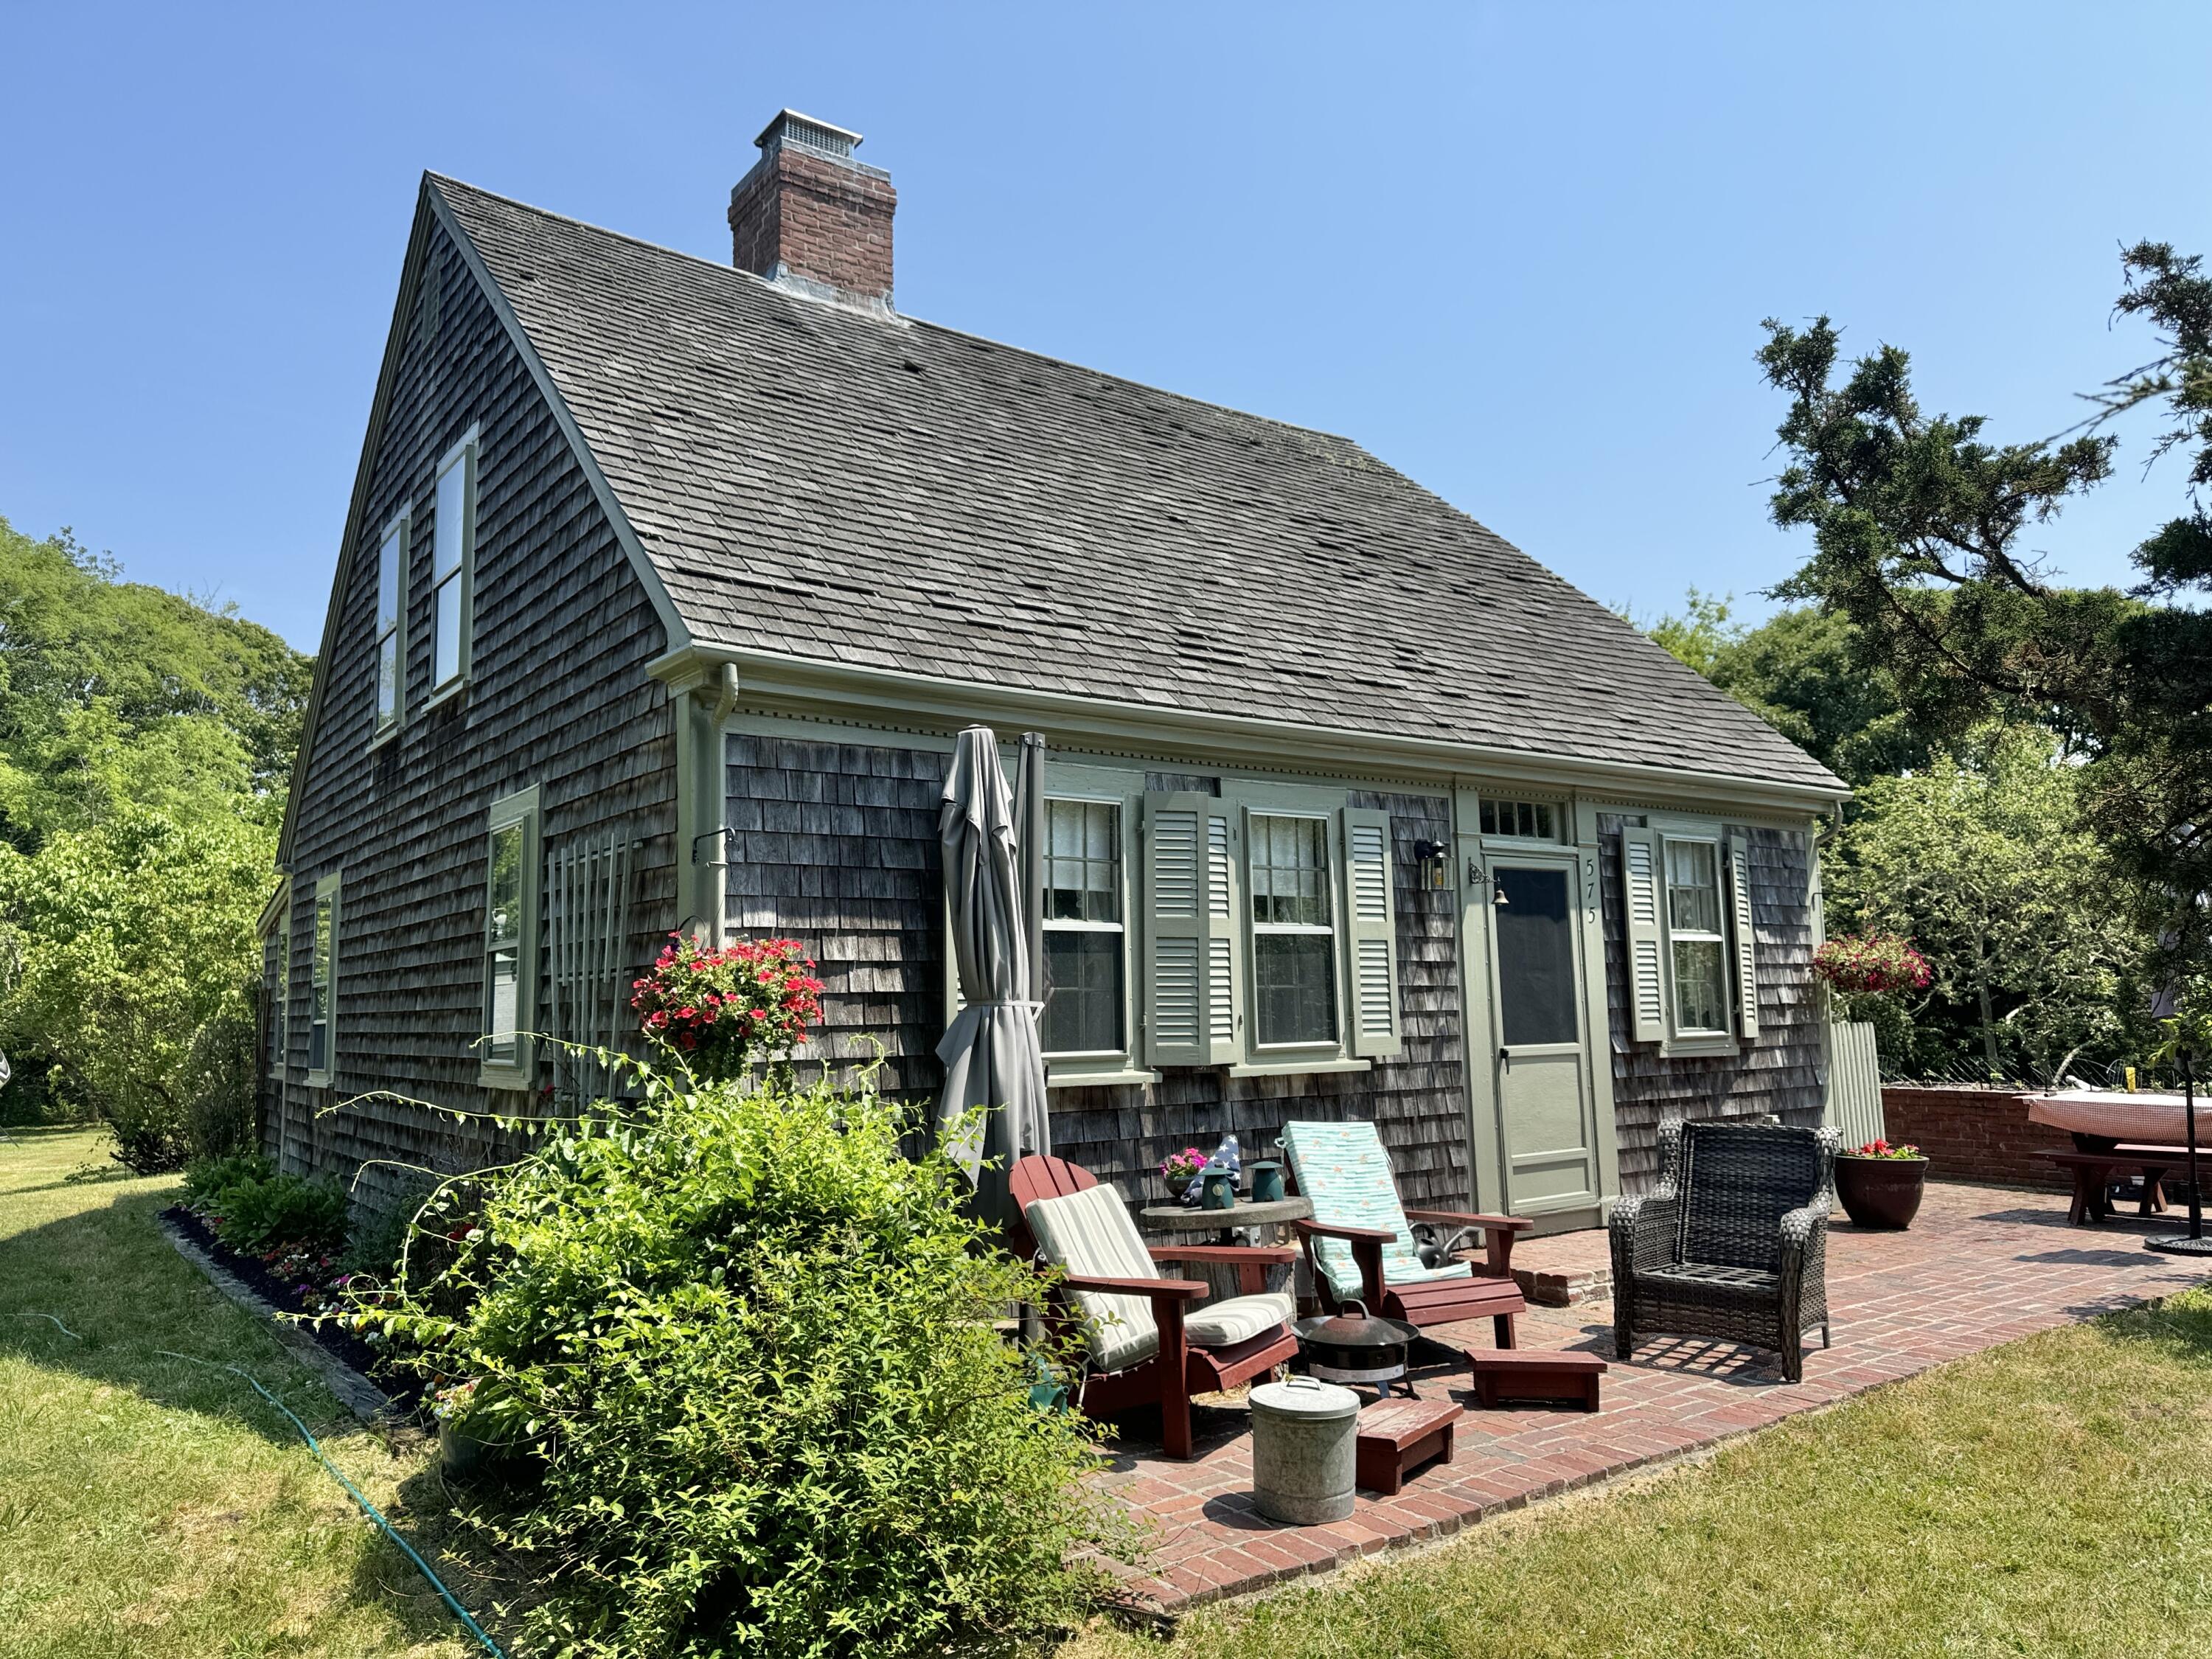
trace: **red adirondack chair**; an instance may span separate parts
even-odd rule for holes
[[[1293,1224],[1308,1254],[1316,1297],[1324,1311],[1334,1311],[1350,1292],[1338,1288],[1316,1246],[1322,1239],[1344,1242],[1360,1280],[1359,1299],[1368,1312],[1423,1328],[1490,1316],[1498,1348],[1516,1346],[1516,1317],[1528,1307],[1510,1265],[1515,1237],[1534,1225],[1529,1219],[1508,1216],[1401,1206],[1387,1155],[1371,1124],[1348,1122],[1338,1124],[1285,1124],[1284,1143],[1294,1184],[1315,1206],[1316,1216]],[[1447,1253],[1471,1234],[1481,1234],[1486,1255],[1480,1261],[1425,1267],[1415,1255],[1412,1227],[1426,1224],[1443,1232]],[[1301,1144],[1300,1131],[1327,1139],[1318,1148]],[[1391,1225],[1356,1224],[1352,1216]]]
[[[1159,1406],[1167,1455],[1184,1461],[1192,1455],[1191,1397],[1223,1390],[1269,1371],[1296,1356],[1298,1345],[1289,1328],[1290,1297],[1265,1292],[1265,1271],[1295,1261],[1294,1249],[1194,1245],[1146,1246],[1118,1197],[1086,1170],[1059,1158],[1030,1156],[1009,1171],[1009,1188],[1025,1223],[1011,1242],[1064,1270],[1054,1317],[1083,1331],[1095,1364],[1084,1381],[1079,1402],[1086,1414],[1103,1419],[1148,1405]],[[1189,1307],[1210,1293],[1204,1282],[1158,1276],[1158,1263],[1219,1264],[1236,1267],[1242,1294],[1194,1313]],[[1103,1196],[1071,1204],[1051,1203],[1095,1192]],[[1109,1310],[1097,1301],[1103,1297],[1131,1299]],[[1085,1271],[1103,1262],[1115,1271]]]

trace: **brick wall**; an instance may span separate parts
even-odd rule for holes
[[[1881,1088],[1887,1138],[1917,1146],[1930,1158],[1929,1177],[2060,1190],[2069,1188],[2070,1180],[2042,1154],[2074,1149],[2071,1136],[2063,1130],[2028,1121],[2026,1095],[1996,1090],[1960,1086],[1917,1087],[1891,1085]]]

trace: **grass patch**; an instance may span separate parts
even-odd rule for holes
[[[437,1541],[440,1494],[422,1449],[397,1452],[359,1425],[254,1320],[217,1295],[155,1230],[154,1213],[176,1199],[176,1177],[68,1180],[98,1155],[95,1132],[16,1129],[0,1140],[0,1652],[13,1659],[272,1656],[460,1655],[477,1651],[410,1566],[316,1463],[289,1424],[239,1378],[157,1355],[164,1348],[248,1369],[308,1422],[331,1455],[418,1545]],[[403,1481],[423,1497],[419,1514],[399,1498]],[[51,1313],[83,1339],[73,1341],[44,1317]]]
[[[1482,1527],[1443,1549],[1401,1563],[1375,1562],[1334,1584],[1194,1615],[1170,1645],[1102,1628],[1064,1651],[1063,1659],[1429,1659],[1540,1655],[1571,1659],[1746,1659],[1753,1656],[2080,1656],[2200,1650],[2212,1626],[2212,1295],[2202,1288],[2166,1304],[2038,1335],[1765,1432],[1698,1465]]]

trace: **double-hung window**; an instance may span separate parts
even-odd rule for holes
[[[328,1085],[335,1072],[335,1013],[341,878],[336,873],[319,878],[314,891],[311,940],[310,991],[308,1011],[308,1083],[312,1085]]]
[[[404,617],[408,521],[404,514],[389,525],[379,546],[375,626],[375,704],[374,734],[380,739],[397,728],[404,709],[405,660]]]
[[[287,1042],[291,961],[291,913],[288,904],[279,914],[269,941],[269,975],[266,1012],[269,1075],[271,1081],[282,1084],[289,1057]]]
[[[1677,1031],[1685,1035],[1727,1032],[1729,999],[1725,980],[1725,943],[1723,933],[1718,847],[1715,842],[1668,838],[1664,841],[1668,925]]]
[[[1262,1048],[1332,1044],[1337,1041],[1336,956],[1329,819],[1253,813],[1249,826],[1249,896],[1256,1043]]]
[[[433,569],[433,696],[460,684],[469,671],[472,616],[477,442],[473,431],[441,460],[434,495]]]
[[[1123,890],[1122,806],[1119,801],[1047,799],[1045,811],[1042,922],[1046,992],[1041,1030],[1047,1055],[1091,1058],[1121,1056],[1127,1050],[1126,925]]]
[[[1746,832],[1706,823],[1656,819],[1647,826],[1626,826],[1621,833],[1624,914],[1632,1021],[1635,1041],[1659,1042],[1670,1054],[1725,1053],[1759,1032],[1757,955],[1750,876],[1750,838]]]
[[[533,1058],[531,1042],[538,964],[537,931],[538,889],[536,880],[538,793],[534,787],[495,801],[488,817],[484,944],[484,1006],[481,1081],[491,1087],[529,1087]]]

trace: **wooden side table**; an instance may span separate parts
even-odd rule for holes
[[[1139,1212],[1140,1224],[1146,1233],[1183,1237],[1212,1235],[1211,1241],[1226,1246],[1286,1243],[1290,1222],[1311,1217],[1311,1201],[1300,1196],[1262,1204],[1242,1201],[1226,1210],[1210,1210],[1176,1204],[1148,1206]],[[1211,1286],[1211,1299],[1218,1300],[1240,1294],[1235,1268],[1192,1266],[1182,1276],[1204,1279]],[[1271,1271],[1267,1280],[1270,1290],[1290,1290],[1295,1296],[1303,1263]]]
[[[1358,1418],[1355,1459],[1357,1485],[1388,1497],[1398,1493],[1407,1476],[1431,1461],[1451,1462],[1455,1424],[1464,1413],[1464,1408],[1453,1402],[1387,1399],[1365,1407]]]

